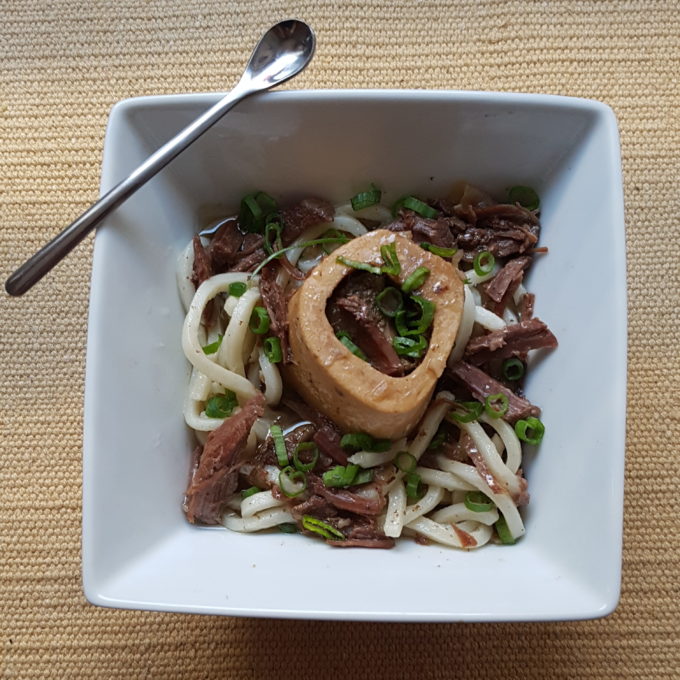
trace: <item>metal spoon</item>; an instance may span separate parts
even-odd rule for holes
[[[6,281],[5,288],[10,295],[19,296],[27,291],[60,261],[101,221],[198,138],[241,100],[255,93],[269,89],[288,80],[303,70],[312,58],[315,47],[315,37],[310,27],[302,21],[288,20],[277,24],[266,32],[254,50],[240,80],[234,89],[222,99],[155,152],[126,178],[112,189],[51,241],[16,270]]]

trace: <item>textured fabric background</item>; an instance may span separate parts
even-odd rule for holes
[[[294,82],[297,88],[360,87],[451,88],[555,93],[600,99],[614,108],[621,128],[627,217],[630,328],[627,475],[622,600],[615,614],[601,621],[559,624],[419,625],[293,622],[99,610],[85,603],[80,582],[80,524],[82,402],[91,241],[85,243],[39,286],[20,300],[0,294],[0,470],[0,672],[3,678],[65,677],[138,678],[395,677],[442,678],[680,678],[680,542],[678,512],[679,366],[680,124],[680,6],[676,1],[548,2],[485,0],[364,1],[202,0],[0,0],[0,273],[3,277],[97,197],[102,142],[108,111],[118,99],[145,94],[226,90],[234,83],[256,39],[268,25],[289,15],[307,19],[318,33],[318,52],[312,67]]]

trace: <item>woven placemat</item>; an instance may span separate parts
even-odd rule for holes
[[[268,25],[291,14],[307,20],[316,28],[319,48],[313,66],[294,82],[298,88],[371,87],[473,89],[555,93],[598,99],[614,107],[621,127],[627,216],[630,350],[623,590],[620,608],[605,620],[562,624],[422,625],[292,622],[102,610],[86,604],[81,589],[80,564],[82,405],[91,239],[86,242],[38,287],[20,300],[0,295],[0,399],[0,672],[3,678],[64,677],[239,678],[351,676],[357,678],[663,678],[680,677],[678,497],[680,482],[674,459],[680,437],[679,352],[680,135],[678,73],[680,69],[680,7],[675,1],[551,2],[468,0],[366,2],[254,0],[124,0],[84,1],[0,0],[0,270],[1,278],[97,197],[102,141],[109,108],[119,99],[142,94],[226,90],[234,82],[252,45]]]

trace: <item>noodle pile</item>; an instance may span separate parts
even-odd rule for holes
[[[265,336],[251,331],[254,309],[263,305],[259,271],[215,273],[195,288],[192,282],[195,246],[190,242],[179,259],[177,281],[186,316],[182,332],[182,348],[193,369],[184,401],[184,418],[202,447],[210,435],[258,393],[264,396],[262,415],[256,418],[240,454],[237,488],[223,499],[222,525],[237,532],[254,532],[275,527],[324,537],[329,544],[366,545],[374,539],[376,547],[388,547],[384,540],[407,536],[455,548],[473,549],[492,541],[513,543],[526,532],[518,507],[527,502],[526,484],[521,471],[523,443],[515,426],[496,411],[493,398],[484,409],[471,409],[469,391],[441,380],[419,424],[408,436],[388,443],[380,450],[348,450],[347,463],[372,472],[368,484],[347,487],[342,493],[380,504],[380,511],[368,517],[357,517],[341,509],[330,517],[308,514],[302,516],[295,509],[320,490],[310,487],[298,495],[282,493],[281,464],[261,463],[258,490],[251,483],[259,452],[272,445],[272,427],[279,425],[286,436],[311,422],[292,410],[286,397],[290,390],[282,376],[281,366],[265,349]],[[465,278],[463,314],[448,362],[452,367],[463,358],[469,341],[482,333],[500,331],[522,322],[526,290],[521,282],[514,287],[503,310],[497,314],[488,307],[483,285],[497,275],[502,265],[497,262],[486,268],[473,267],[460,250],[449,258],[462,269]],[[304,245],[332,233],[351,239],[390,225],[395,219],[390,209],[378,204],[356,210],[349,204],[337,206],[332,221],[308,226],[276,259],[285,259],[306,276],[336,245]],[[278,266],[276,280],[288,299],[301,283],[288,266]],[[208,405],[233,393],[235,398],[230,415],[216,414]],[[327,471],[335,463],[322,455],[318,464]],[[359,523],[366,534],[352,533]],[[342,540],[357,534],[359,541]],[[204,247],[211,239],[202,236]]]

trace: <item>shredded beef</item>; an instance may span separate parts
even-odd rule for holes
[[[327,223],[332,221],[334,217],[335,211],[333,204],[325,200],[316,198],[307,198],[291,206],[284,208],[280,211],[284,226],[282,234],[282,242],[284,246],[288,245],[308,228],[320,223]]]
[[[521,282],[524,271],[530,266],[532,259],[529,255],[515,258],[506,263],[503,267],[492,279],[482,286],[488,297],[496,303],[501,303],[513,286],[516,287]]]
[[[324,520],[333,517],[337,515],[337,509],[324,498],[316,494],[311,494],[307,499],[290,506],[289,510],[291,514],[296,520],[300,521],[304,515],[309,515]]]
[[[534,225],[538,225],[539,221],[535,214],[527,209],[517,204],[508,204],[501,203],[493,205],[474,208],[477,220],[480,221],[488,220],[492,218],[502,218],[514,220],[521,223],[525,222]]]
[[[185,510],[189,521],[193,523],[218,524],[223,504],[236,489],[238,481],[238,468],[242,462],[241,457],[247,438],[254,423],[264,413],[264,396],[259,393],[243,406],[239,412],[225,420],[220,426],[209,435],[186,493],[185,502]]]
[[[254,270],[265,258],[266,254],[263,248],[257,248],[256,250],[238,260],[231,268],[230,271],[237,272],[246,272]]]
[[[286,395],[282,402],[302,419],[312,422],[318,429],[313,438],[321,453],[327,455],[338,464],[343,465],[347,465],[347,455],[340,445],[341,436],[340,432],[333,422],[324,415],[305,402],[290,395]]]
[[[381,276],[363,272],[355,272],[349,276],[338,286],[329,300],[326,309],[328,320],[336,333],[347,332],[352,340],[364,353],[373,367],[387,375],[400,376],[404,374],[405,364],[397,354],[392,344],[390,331],[387,321],[375,304],[376,296],[384,289],[385,284]]]
[[[525,399],[517,395],[480,369],[464,361],[460,361],[445,370],[445,376],[452,378],[467,388],[475,399],[482,402],[489,396],[500,393],[504,394],[508,399],[508,410],[505,417],[509,422],[514,422],[519,419],[529,416],[540,416],[540,409]]]
[[[193,236],[193,243],[194,257],[192,273],[192,282],[197,289],[202,283],[213,275],[213,269],[210,252],[203,246],[199,235]]]
[[[262,299],[270,318],[270,330],[280,341],[283,359],[283,363],[289,363],[290,359],[288,336],[287,302],[283,288],[276,281],[278,266],[278,262],[272,261],[262,269],[260,279],[260,291]]]
[[[514,356],[522,356],[531,350],[541,348],[553,348],[557,346],[557,339],[543,322],[537,318],[532,318],[480,336],[471,339],[465,349],[465,356],[471,363],[479,365],[492,359],[502,359]]]
[[[535,299],[535,295],[531,293],[525,293],[522,297],[519,308],[520,317],[522,321],[528,320],[532,318],[533,316]]]
[[[366,516],[377,516],[384,508],[386,501],[383,495],[379,491],[378,485],[370,484],[362,485],[362,494],[342,488],[327,488],[319,476],[308,472],[308,486],[313,493],[322,497],[339,510]]]
[[[436,219],[432,219],[424,218],[409,210],[402,210],[398,219],[385,228],[395,232],[412,231],[413,240],[419,243],[423,242],[427,242],[440,247],[450,248],[455,247],[456,242],[451,230],[452,224],[457,227],[457,223],[452,223],[449,218],[443,217]]]
[[[238,224],[236,219],[229,219],[222,224],[212,238],[210,245],[210,252],[216,271],[227,271],[236,259],[245,238],[238,228]]]

